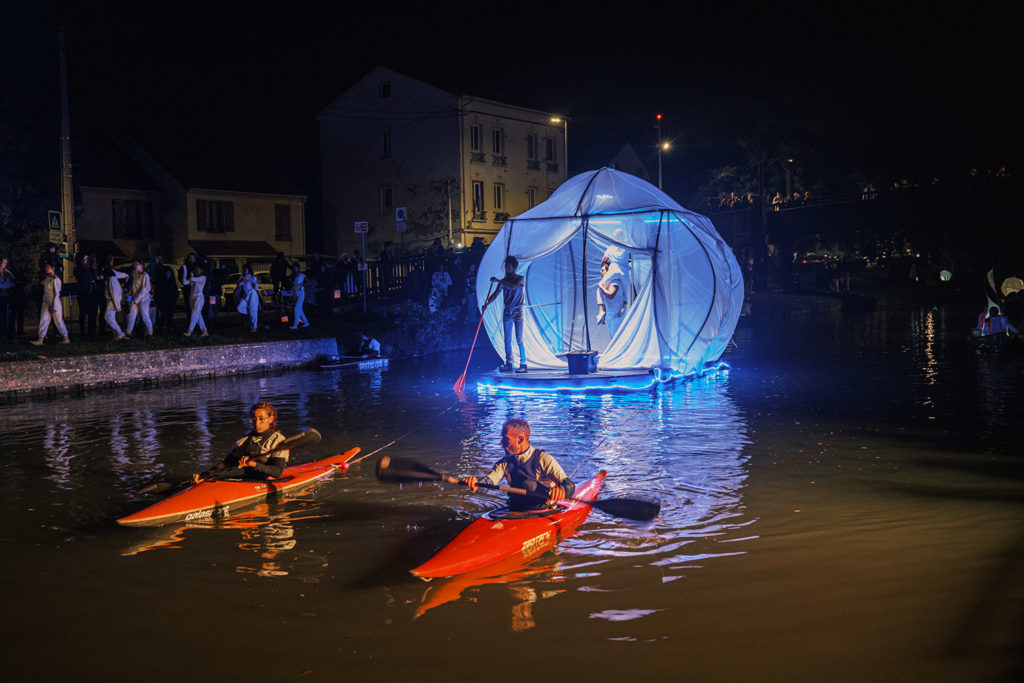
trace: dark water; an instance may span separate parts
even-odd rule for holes
[[[470,394],[460,403],[449,390],[465,359],[461,354],[395,363],[385,372],[309,371],[208,381],[170,388],[115,391],[64,400],[27,400],[2,405],[2,649],[7,680],[320,680],[522,680],[584,676],[591,680],[679,679],[692,680],[966,681],[1020,680],[1024,653],[1024,473],[1019,439],[1024,385],[1022,358],[973,353],[962,342],[973,313],[925,309],[741,322],[729,373],[650,393],[603,396]],[[254,507],[220,525],[126,530],[114,519],[140,506],[130,492],[155,481],[177,481],[219,459],[246,429],[246,408],[259,398],[277,404],[285,433],[316,426],[326,438],[297,462],[359,446],[460,473],[481,472],[499,455],[499,429],[508,416],[526,416],[534,426],[533,442],[556,454],[577,482],[607,468],[606,496],[659,497],[663,515],[649,526],[594,513],[573,538],[502,580],[474,585],[414,579],[409,573],[477,514],[497,504],[495,496],[454,486],[386,486],[373,478],[373,458],[292,500]],[[496,362],[484,353],[476,369]]]

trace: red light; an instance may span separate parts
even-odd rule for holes
[[[662,115],[661,114],[657,114],[656,117],[657,120],[661,120],[662,119]]]

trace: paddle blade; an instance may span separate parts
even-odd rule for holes
[[[458,379],[454,385],[453,390],[458,393],[463,392],[465,388],[466,377],[464,373]]]
[[[437,481],[443,479],[443,475],[414,460],[402,458],[395,458],[388,456],[383,456],[378,461],[376,467],[376,476],[381,482],[396,483],[405,483],[425,481]]]
[[[650,521],[656,518],[660,511],[660,504],[651,502],[633,499],[618,498],[593,501],[588,503],[593,507],[613,516],[640,521]]]

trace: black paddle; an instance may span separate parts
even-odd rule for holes
[[[280,444],[263,455],[269,455],[277,452],[310,446],[319,442],[322,437],[319,431],[315,429],[308,429],[284,440]],[[136,492],[136,496],[162,492],[177,488],[181,488],[192,484],[191,478],[175,484],[167,482],[160,482],[146,487]],[[213,479],[213,475],[202,479],[205,481]]]
[[[417,461],[411,459],[383,456],[377,461],[376,474],[380,481],[392,483],[413,483],[425,481],[442,481],[452,484],[464,484],[460,478],[450,474],[435,471]],[[569,497],[568,501],[583,503],[613,516],[642,521],[654,520],[660,512],[660,504],[635,499],[621,498],[589,501]],[[532,496],[524,489],[492,484],[488,482],[478,482],[477,487],[498,490],[517,495]]]

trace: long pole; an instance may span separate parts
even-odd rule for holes
[[[564,179],[567,179],[569,171],[568,164],[567,129],[567,118],[563,118],[563,127],[564,163]]]
[[[61,211],[63,236],[66,241],[68,258],[65,267],[65,274],[73,273],[73,260],[77,245],[77,241],[74,223],[74,213],[69,114],[64,33],[63,27],[58,27],[59,68],[60,80],[61,124],[60,142],[61,154]]]
[[[363,297],[363,314],[366,315],[367,311],[367,275],[366,262],[365,231],[361,235],[362,250],[361,253],[361,262],[359,266],[362,271]]]
[[[657,137],[658,153],[657,151],[658,169],[658,188],[662,190],[662,147],[661,124],[661,114],[658,114],[656,118]]]

